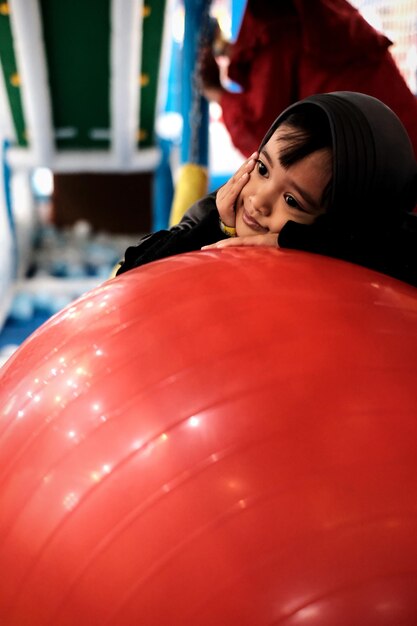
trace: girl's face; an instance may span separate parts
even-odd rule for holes
[[[280,163],[278,158],[280,150],[285,145],[281,137],[283,130],[279,127],[262,149],[258,160],[247,183],[242,190],[236,202],[236,230],[238,236],[273,233],[279,233],[286,222],[290,220],[301,223],[310,224],[320,215],[325,212],[323,196],[332,174],[331,155],[330,149],[324,148],[316,151],[286,169]]]

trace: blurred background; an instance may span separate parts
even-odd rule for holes
[[[15,0],[0,2],[0,366],[37,327],[74,299],[110,277],[127,246],[135,242],[141,234],[170,226],[187,207],[183,203],[219,187],[237,168],[245,157],[230,134],[221,103],[205,96],[200,76],[199,55],[203,45],[213,47],[222,85],[232,94],[238,94],[243,87],[228,77],[229,48],[237,40],[247,5],[246,0]],[[389,38],[391,56],[412,94],[417,93],[417,0],[352,0],[351,4],[375,30]]]

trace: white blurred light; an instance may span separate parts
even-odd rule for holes
[[[50,169],[43,167],[39,167],[34,170],[32,177],[32,182],[35,194],[44,197],[48,197],[52,195],[53,189],[53,175]]]

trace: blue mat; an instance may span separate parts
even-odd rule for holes
[[[20,321],[8,319],[5,323],[0,333],[0,350],[6,346],[13,345],[19,345],[42,324],[50,317],[50,314],[46,313],[37,313],[27,321]]]

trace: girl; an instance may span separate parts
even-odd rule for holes
[[[178,225],[167,231],[161,231],[143,238],[137,246],[128,248],[118,274],[148,262],[176,254],[208,247],[223,247],[233,245],[257,245],[294,248],[327,255],[360,264],[417,285],[417,251],[416,216],[411,213],[417,201],[417,165],[410,140],[399,118],[378,99],[357,92],[336,92],[313,95],[289,107],[275,120],[258,149],[223,187],[193,205]]]

